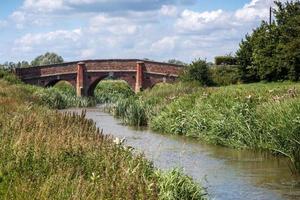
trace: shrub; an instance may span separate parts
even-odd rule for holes
[[[0,67],[0,79],[2,79],[12,84],[17,84],[21,83],[20,79],[13,74],[9,71],[5,69],[1,69]]]
[[[240,81],[239,69],[238,66],[234,65],[229,66],[229,65],[227,66],[212,66],[210,69],[211,76],[212,78],[212,82],[217,86],[223,86],[235,84],[239,83]]]
[[[194,61],[189,65],[187,66],[181,78],[182,78],[183,81],[196,81],[200,83],[200,84],[204,86],[211,85],[212,83],[211,78],[211,74],[210,76],[208,65],[206,61],[199,59],[198,59]]]
[[[53,86],[62,92],[67,95],[74,96],[76,96],[76,91],[75,87],[72,86],[69,82],[65,81],[61,81],[59,82]]]
[[[103,80],[105,81],[101,81],[97,86],[94,92],[94,95],[96,99],[97,103],[115,103],[117,100],[127,98],[136,94],[134,92],[130,87],[125,81],[111,80]]]
[[[215,57],[215,64],[218,65],[236,65],[237,63],[237,59],[234,57],[230,55],[226,55],[228,56],[219,56]]]

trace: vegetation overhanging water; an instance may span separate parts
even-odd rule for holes
[[[107,91],[116,86],[109,86],[111,82],[106,82],[95,91],[96,98],[104,99],[109,102],[107,110],[117,117],[121,118],[124,123],[133,126],[141,126],[148,125],[152,130],[168,134],[183,135],[214,144],[235,148],[244,149],[255,149],[266,150],[271,152],[289,157],[293,164],[292,169],[295,174],[299,171],[300,163],[300,100],[299,96],[300,84],[291,82],[275,83],[263,84],[265,83],[259,83],[244,85],[237,85],[222,87],[214,87],[204,88],[192,83],[179,83],[174,85],[162,84],[158,85],[151,90],[145,91],[137,95],[132,95],[126,98],[128,92],[123,96],[119,94],[108,99],[103,97],[103,94],[114,94]]]
[[[204,189],[193,182],[191,178],[183,174],[178,168],[167,172],[162,172],[153,167],[152,163],[148,161],[141,155],[133,155],[131,151],[109,135],[105,135],[96,127],[94,122],[85,118],[85,114],[63,114],[48,108],[60,108],[72,105],[88,106],[81,103],[91,101],[77,98],[70,100],[69,95],[55,88],[45,89],[22,84],[11,74],[0,70],[0,160],[0,199],[7,199],[164,199],[206,199],[207,195]]]

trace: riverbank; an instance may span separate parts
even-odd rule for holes
[[[143,155],[133,155],[131,150],[118,143],[115,139],[102,133],[95,125],[93,121],[85,119],[85,114],[78,115],[74,114],[65,114],[49,109],[59,104],[56,96],[52,101],[47,101],[41,88],[34,87],[21,84],[15,84],[14,79],[8,80],[7,76],[0,78],[0,161],[0,199],[206,199],[205,190],[182,173],[179,169],[168,172],[161,172],[154,168],[151,162],[147,161]]]
[[[282,83],[261,83],[240,85],[236,85],[214,88],[215,87],[203,88],[191,83],[180,83],[173,85],[164,84],[158,85],[151,90],[147,90],[137,95],[126,98],[121,98],[114,102],[114,105],[110,107],[110,111],[117,117],[121,118],[123,122],[129,125],[138,126],[148,125],[152,130],[167,134],[183,135],[210,143],[234,148],[245,149],[255,149],[266,150],[276,154],[280,154],[289,157],[293,164],[292,168],[295,173],[300,171],[300,97],[299,93],[300,89],[300,83],[284,82]]]
[[[109,133],[118,138],[126,138],[125,145],[133,147],[136,151],[144,153],[146,158],[153,161],[154,166],[160,169],[167,170],[178,167],[182,167],[187,174],[204,186],[212,199],[219,200],[238,200],[242,199],[253,200],[262,199],[283,200],[295,200],[300,198],[300,188],[298,176],[292,174],[287,164],[289,159],[282,156],[275,156],[270,153],[250,150],[244,150],[228,148],[217,145],[211,145],[204,142],[198,141],[192,138],[168,134],[160,134],[144,127],[132,127],[123,125],[121,120],[114,117],[108,113],[102,111],[102,106],[94,108],[65,109],[61,112],[72,112],[81,113],[84,109],[86,112],[86,118],[94,121],[97,127],[101,127],[105,133]]]

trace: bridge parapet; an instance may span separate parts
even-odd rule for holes
[[[16,69],[16,74],[26,83],[43,86],[50,86],[61,80],[69,81],[72,85],[76,86],[78,95],[92,95],[95,84],[108,76],[114,76],[115,78],[124,80],[137,92],[152,86],[157,83],[162,82],[174,82],[183,70],[182,66],[172,64],[134,59],[115,59],[111,60],[89,60],[50,65]],[[79,70],[79,65],[85,65]],[[79,85],[79,79],[81,82]],[[81,86],[81,89],[77,88]]]

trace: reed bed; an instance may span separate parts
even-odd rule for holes
[[[294,164],[294,171],[300,172],[300,125],[299,121],[300,117],[300,83],[284,82],[282,83],[262,83],[239,85],[235,85],[223,87],[212,87],[202,88],[196,85],[179,83],[174,85],[163,84],[141,93],[137,96],[129,99],[122,99],[116,103],[113,110],[115,115],[123,119],[125,123],[139,126],[144,125],[148,125],[155,131],[168,134],[182,135],[209,142],[214,144],[236,148],[261,149],[270,151],[277,154],[288,156]],[[138,120],[142,115],[144,120]]]
[[[180,172],[180,178],[190,190],[177,189],[172,186],[175,182],[170,182],[163,174],[153,167],[152,163],[146,160],[143,155],[133,155],[132,150],[128,149],[122,145],[114,142],[114,138],[104,134],[95,126],[94,122],[85,118],[85,112],[80,115],[72,113],[62,113],[49,109],[48,102],[42,99],[37,93],[37,88],[20,84],[16,85],[0,79],[0,195],[0,199],[14,199],[18,200],[37,199],[56,199],[61,200],[70,199],[113,199],[165,199],[165,192],[173,196],[168,200],[176,199],[177,194],[188,198],[193,194],[204,193],[203,189],[193,182],[185,180],[192,180]],[[206,199],[207,197],[198,195],[191,198],[182,199]],[[183,194],[190,191],[192,194]]]
[[[144,126],[148,125],[149,121],[155,116],[168,104],[181,97],[195,92],[202,89],[198,87],[196,83],[181,83],[181,82],[175,85],[162,83],[163,84],[158,84],[153,88],[140,93],[138,95],[127,98],[122,98],[110,106],[109,111],[115,116],[122,119],[124,123],[133,126]]]
[[[183,175],[183,173],[181,169],[174,169],[168,172],[164,172],[158,171],[159,175],[158,178],[162,181],[158,181],[161,192],[162,193],[161,200],[168,200],[172,199],[176,200],[189,199],[206,199],[207,195],[205,190],[198,185],[193,184],[193,180],[192,179],[188,177]]]
[[[33,94],[33,96],[35,96],[39,99],[41,104],[46,105],[50,108],[55,109],[61,109],[73,107],[90,107],[95,105],[96,103],[94,99],[87,97],[77,97],[77,96],[67,92],[54,87],[50,88],[38,88]]]

